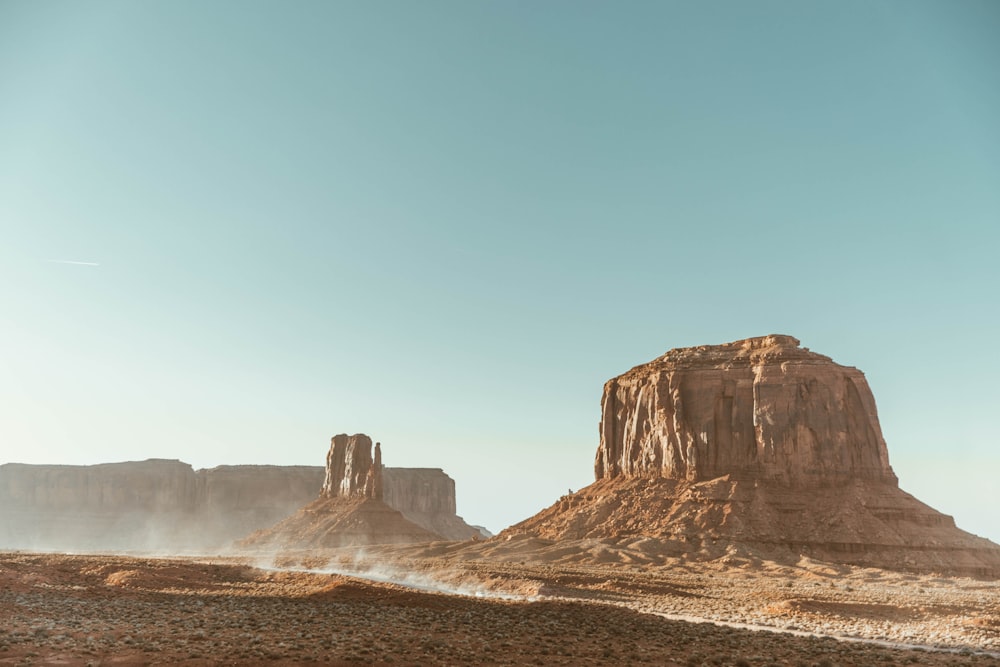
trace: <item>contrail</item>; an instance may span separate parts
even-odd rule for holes
[[[78,261],[71,260],[51,259],[44,260],[53,263],[88,266],[100,266],[100,263],[96,262]]]

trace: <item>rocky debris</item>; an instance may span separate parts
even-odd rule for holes
[[[790,336],[773,335],[721,345],[676,349],[605,384],[594,484],[564,497],[541,513],[502,532],[499,539],[525,534],[553,540],[642,536],[657,538],[666,551],[712,560],[735,548],[793,563],[803,555],[825,561],[895,569],[1000,577],[1000,546],[955,528],[953,519],[936,511],[899,489],[877,419],[874,399],[861,372],[804,349]]]
[[[407,519],[398,511],[390,507],[382,500],[360,496],[349,497],[319,498],[270,528],[262,529],[237,543],[240,548],[267,551],[277,551],[291,549],[326,548],[441,541],[443,536],[426,529]]]

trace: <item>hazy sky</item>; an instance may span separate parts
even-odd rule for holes
[[[730,2],[183,2],[0,2],[0,461],[73,464],[175,457],[199,467],[239,463],[322,464],[332,434],[363,432],[382,442],[387,465],[442,467],[457,481],[459,514],[496,531],[592,481],[602,385],[608,379],[671,348],[780,332],[867,374],[901,486],[972,531],[999,541],[1000,261],[1000,3],[994,1]]]

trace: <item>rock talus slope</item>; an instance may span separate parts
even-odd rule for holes
[[[399,511],[409,520],[450,540],[460,540],[483,537],[480,530],[469,525],[456,513],[456,496],[454,480],[438,468],[397,468],[385,467],[382,474],[383,498],[386,504]]]
[[[383,501],[383,470],[380,444],[376,442],[373,456],[371,439],[365,434],[341,435],[333,436],[327,458],[325,478],[320,497],[273,527],[256,532],[241,542],[240,546],[259,549],[292,549],[353,546],[439,541],[443,537],[411,521]]]
[[[1000,546],[955,528],[954,521],[900,490],[879,425],[874,399],[862,372],[805,349],[791,336],[772,335],[720,345],[675,349],[608,382],[604,388],[599,446],[595,459],[595,483],[500,534],[509,536],[525,533],[549,539],[606,538],[632,535],[655,537],[664,549],[710,559],[742,551],[782,559],[808,557],[857,565],[1000,577]]]

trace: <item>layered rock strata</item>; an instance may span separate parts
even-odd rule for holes
[[[376,443],[373,457],[371,439],[364,434],[342,435],[333,436],[327,458],[324,483],[320,497],[291,516],[272,527],[255,533],[240,543],[242,547],[258,549],[297,549],[440,541],[443,536],[417,524],[383,501],[383,470],[380,444]]]
[[[796,561],[802,555],[829,561],[879,567],[1000,577],[1000,546],[955,528],[953,519],[930,508],[899,489],[879,424],[874,399],[862,372],[805,349],[791,336],[772,335],[720,345],[676,349],[607,382],[603,391],[599,446],[595,459],[595,483],[500,534],[508,536],[525,533],[551,539],[591,539],[633,535],[654,537],[663,549],[704,559],[740,552]]]
[[[863,374],[855,368],[838,365],[829,358],[799,347],[799,341],[789,336],[774,335],[726,344],[673,350],[606,383],[602,401],[601,440],[595,463],[596,478],[659,477],[697,481],[728,475],[738,478],[810,485],[862,479],[895,484],[872,393]]]
[[[195,471],[190,465],[176,460],[153,459],[145,461],[79,466],[0,464],[0,548],[85,551],[90,550],[200,551],[223,548],[234,540],[288,515],[317,494],[323,479],[323,468],[307,466],[223,466]]]
[[[342,471],[333,473],[332,483],[326,467],[314,466],[237,465],[195,470],[187,463],[162,459],[83,466],[0,464],[0,548],[69,551],[122,551],[129,550],[182,552],[218,550],[255,531],[271,526],[317,498],[328,485],[348,493],[376,497],[384,484],[393,490],[386,495],[386,504],[403,512],[408,520],[447,539],[465,539],[476,531],[455,514],[455,483],[440,470],[429,476],[428,469],[382,468],[377,444],[369,466],[352,458],[349,473],[345,446]],[[364,451],[356,443],[352,451]]]
[[[351,436],[342,434],[333,436],[326,460],[325,476],[321,496],[327,498],[344,497],[362,497],[382,499],[382,478],[381,445],[376,443],[373,457],[371,440],[366,434],[356,434]]]
[[[489,536],[478,528],[470,526],[457,514],[455,484],[454,480],[439,468],[393,468],[387,467],[382,470],[383,498],[387,505],[398,510],[409,520],[450,540],[461,540],[477,537]]]

